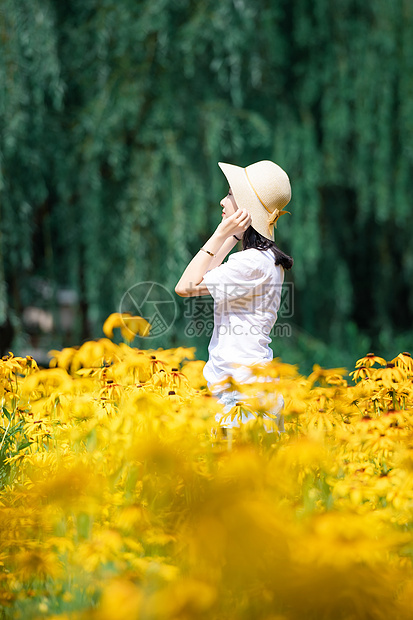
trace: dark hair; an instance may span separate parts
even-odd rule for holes
[[[251,226],[248,227],[243,236],[243,250],[251,248],[262,250],[271,249],[274,255],[275,261],[275,265],[281,265],[286,270],[291,269],[294,263],[293,258],[281,251],[274,242],[264,237]]]

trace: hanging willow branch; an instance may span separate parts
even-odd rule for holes
[[[1,101],[1,175],[3,265],[10,307],[14,304],[11,287],[29,287],[32,276],[48,272],[41,220],[50,215],[58,284],[78,288],[85,319],[93,334],[100,335],[100,324],[109,313],[117,310],[123,292],[140,280],[156,280],[172,290],[184,266],[219,222],[219,200],[226,188],[216,164],[219,160],[245,165],[260,159],[274,159],[288,171],[293,184],[292,217],[279,225],[278,243],[295,258],[295,323],[316,337],[346,345],[349,324],[375,338],[411,329],[413,256],[410,232],[412,227],[413,121],[413,8],[407,0],[362,3],[351,0],[333,4],[327,0],[238,3],[231,0],[175,3],[170,0],[105,0],[76,0],[69,4],[51,0],[13,2],[6,0],[2,4],[0,78],[6,89]],[[161,344],[181,340],[183,319]]]

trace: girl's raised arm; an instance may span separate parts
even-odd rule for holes
[[[187,266],[175,288],[175,292],[182,297],[196,296],[209,294],[207,287],[201,283],[205,273],[220,264],[223,259],[234,246],[236,244],[236,240],[233,235],[240,237],[251,223],[251,217],[246,210],[237,210],[234,214],[221,222],[213,234]]]

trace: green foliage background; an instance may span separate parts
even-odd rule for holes
[[[292,214],[281,219],[276,242],[296,260],[290,276],[295,289],[292,337],[274,339],[274,352],[288,362],[299,362],[304,370],[311,364],[349,365],[369,348],[389,358],[412,346],[413,212],[413,4],[407,0],[363,2],[359,0],[257,0],[248,3],[243,0],[73,0],[69,3],[56,0],[0,0],[0,252],[1,324],[8,315],[22,338],[21,312],[29,304],[55,308],[58,287],[74,288],[79,295],[76,329],[69,336],[55,331],[54,346],[72,344],[91,336],[100,337],[102,322],[110,312],[117,311],[122,294],[137,281],[154,280],[172,290],[184,268],[220,221],[219,201],[227,188],[217,165],[218,160],[245,165],[261,159],[273,159],[289,173],[293,187]],[[179,299],[180,317],[170,332],[149,346],[194,345],[205,359],[208,337],[192,338],[185,335],[184,301]],[[46,301],[38,294],[38,281],[48,281],[51,293]]]

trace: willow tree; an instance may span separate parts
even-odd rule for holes
[[[19,314],[36,275],[44,275],[53,285],[73,286],[80,294],[84,334],[99,335],[102,318],[118,308],[122,293],[139,280],[155,280],[172,289],[184,267],[219,222],[219,200],[226,187],[216,163],[220,160],[245,165],[260,159],[274,159],[288,171],[293,185],[292,215],[282,219],[276,242],[295,257],[293,276],[295,290],[294,335],[307,336],[341,347],[356,348],[364,334],[385,353],[399,334],[408,348],[411,338],[413,250],[409,240],[412,228],[413,8],[407,0],[333,3],[323,0],[277,0],[198,2],[187,0],[74,0],[70,3],[47,0],[2,1],[0,72],[5,87],[1,96],[2,264],[9,308]],[[183,317],[158,345],[195,344],[202,350],[207,336],[192,341],[183,335]],[[281,345],[287,355],[290,341]]]

